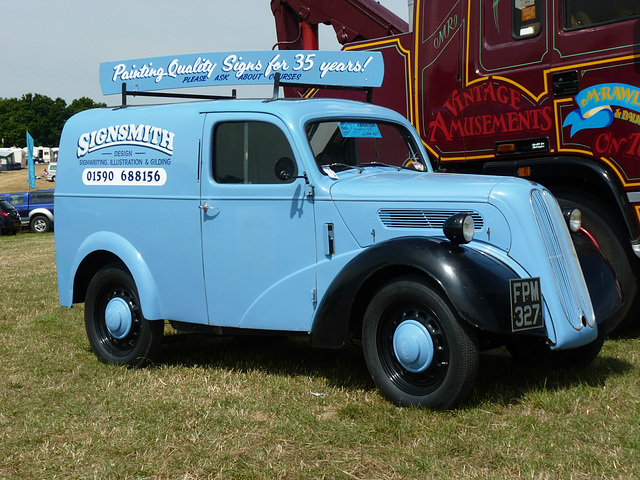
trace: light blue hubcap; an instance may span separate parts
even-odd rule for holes
[[[128,335],[131,329],[132,323],[132,317],[130,309],[126,301],[119,297],[117,297],[110,300],[105,309],[105,320],[107,329],[112,336],[117,339],[122,339]]]
[[[394,334],[393,343],[394,352],[398,361],[407,370],[414,373],[419,373],[425,371],[430,365],[433,359],[434,353],[434,348],[433,341],[429,332],[425,326],[416,320],[405,320],[397,328]]]

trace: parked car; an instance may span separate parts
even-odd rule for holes
[[[53,227],[54,217],[54,190],[36,190],[28,192],[17,192],[0,194],[0,199],[7,201],[12,206],[17,210],[21,218],[21,223],[23,227],[28,227],[35,233],[43,233],[51,231]]]
[[[57,164],[56,162],[52,162],[51,164],[50,162],[45,178],[50,181],[55,181],[56,176]]]
[[[20,216],[17,210],[10,204],[4,200],[0,200],[0,235],[11,234],[16,234],[19,229],[21,225]]]

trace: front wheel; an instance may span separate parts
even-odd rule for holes
[[[140,367],[145,365],[155,358],[160,347],[164,329],[164,321],[148,321],[143,317],[135,283],[128,272],[116,267],[105,267],[94,276],[88,286],[85,302],[85,328],[93,351],[100,360],[107,363]]]
[[[374,381],[384,396],[394,403],[403,406],[420,406],[438,410],[452,407],[464,400],[474,384],[478,369],[479,351],[476,337],[473,328],[460,320],[443,297],[416,277],[410,276],[395,280],[382,287],[377,293],[366,310],[363,321],[362,341],[365,360]]]

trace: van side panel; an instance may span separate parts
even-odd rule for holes
[[[56,249],[60,303],[69,307],[73,302],[73,289],[86,289],[86,285],[77,285],[77,269],[90,254],[101,251],[110,252],[131,272],[139,291],[143,313],[147,319],[168,319],[196,323],[207,323],[201,252],[198,167],[199,137],[202,127],[202,117],[195,106],[174,105],[142,110],[135,108],[91,110],[74,116],[66,125],[61,142],[56,183]],[[90,265],[91,272],[105,265]]]

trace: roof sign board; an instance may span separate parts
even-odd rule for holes
[[[321,85],[337,85],[347,87],[379,87],[382,83],[384,72],[383,58],[380,52],[299,51],[295,50],[284,51],[260,51],[220,52],[144,58],[122,61],[107,62],[100,65],[100,82],[103,94],[119,94],[122,90],[122,84],[126,83],[129,88],[140,92],[147,91],[204,86],[254,85],[273,84],[276,73],[281,73],[281,82]]]

